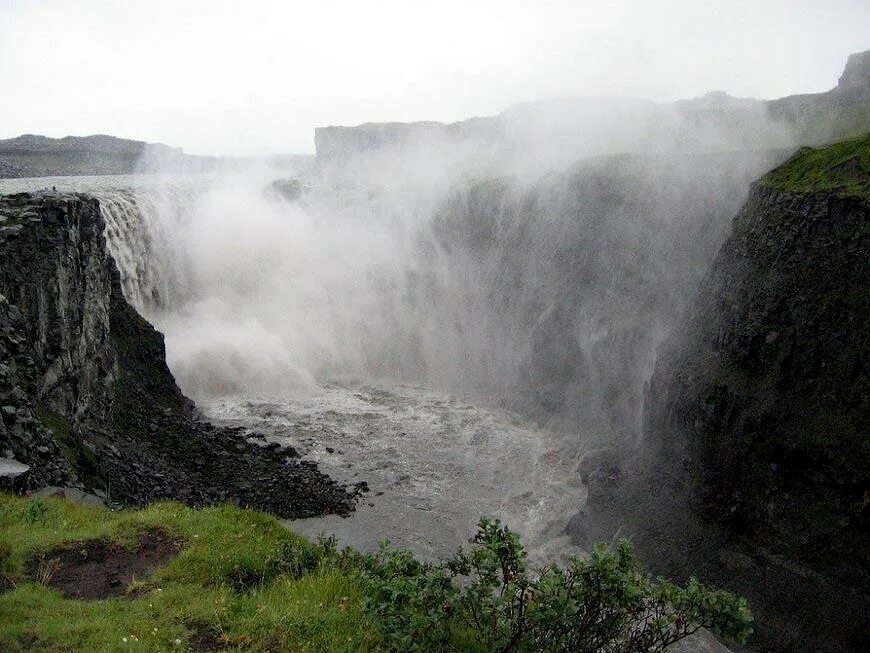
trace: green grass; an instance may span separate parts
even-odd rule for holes
[[[849,196],[870,199],[870,133],[860,137],[846,140],[818,148],[802,148],[790,159],[763,177],[760,181],[761,185],[799,193],[832,192],[842,196]]]
[[[625,541],[613,552],[601,546],[587,559],[572,559],[566,569],[528,570],[519,537],[497,521],[482,518],[471,549],[437,565],[419,562],[410,552],[384,548],[375,556],[347,549],[337,552],[334,539],[310,543],[268,515],[228,505],[193,510],[176,502],[160,502],[143,509],[117,511],[79,505],[56,498],[19,498],[0,492],[0,651],[61,653],[213,651],[344,653],[390,651],[481,653],[503,650],[509,639],[516,651],[564,651],[564,637],[571,636],[576,651],[597,652],[603,640],[612,649],[646,653],[703,625],[743,643],[751,631],[751,617],[746,601],[691,580],[684,588],[646,574]],[[159,542],[178,554],[164,565],[115,589],[119,595],[94,601],[66,598],[51,582],[76,592],[83,590],[82,584],[68,585],[74,566],[68,565],[82,541],[98,539],[113,546],[89,548],[91,552],[133,548],[157,530]],[[60,545],[67,564],[60,573],[48,553]],[[108,590],[103,568],[96,586]],[[124,553],[111,558],[117,562],[130,558]],[[90,562],[99,568],[99,556],[90,556]]]
[[[273,563],[276,559],[311,545],[267,515],[226,505],[196,510],[174,502],[159,503],[142,510],[113,511],[73,504],[59,499],[25,499],[0,493],[0,570],[17,585],[0,596],[0,650],[5,652],[32,651],[60,652],[79,651],[193,651],[196,633],[205,630],[225,644],[227,650],[341,652],[378,650],[375,632],[362,610],[360,589],[351,575],[328,565],[319,565],[306,574],[291,573]],[[186,544],[177,557],[150,577],[134,581],[137,591],[128,596],[94,601],[69,600],[55,590],[24,578],[24,564],[30,557],[60,544],[94,538],[104,538],[130,546],[142,532],[158,527]],[[245,587],[239,587],[239,578],[248,579]]]

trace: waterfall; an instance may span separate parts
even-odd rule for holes
[[[708,266],[752,178],[766,163],[761,156],[699,156],[691,157],[610,157],[588,160],[563,171],[530,179],[511,176],[483,179],[445,173],[443,168],[365,166],[315,169],[287,196],[262,172],[204,177],[162,176],[94,190],[102,203],[110,249],[117,260],[127,298],[166,335],[168,361],[182,388],[197,398],[231,395],[278,396],[304,392],[323,381],[347,379],[413,382],[458,393],[527,414],[560,430],[579,431],[593,439],[611,443],[636,437],[641,421],[644,387],[655,360],[655,351]]]
[[[107,243],[119,269],[123,291],[128,301],[143,315],[152,315],[168,298],[172,287],[165,278],[165,267],[158,263],[165,255],[166,241],[147,204],[137,203],[135,193],[127,190],[101,192],[99,197],[102,214],[106,225]]]

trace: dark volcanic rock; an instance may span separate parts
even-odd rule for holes
[[[765,650],[862,651],[870,628],[870,510],[870,370],[870,202],[865,196],[831,192],[799,193],[758,184],[740,213],[685,321],[662,347],[648,393],[646,427],[651,447],[632,488],[602,493],[599,510],[608,508],[607,500],[634,507],[634,524],[648,559],[667,572],[679,575],[692,573],[749,597],[758,621],[758,644]]]
[[[808,520],[807,528],[817,529],[820,519],[839,531],[838,519],[867,519],[863,493],[870,478],[870,385],[866,358],[870,344],[870,202],[827,195],[794,195],[759,186],[736,220],[734,232],[721,251],[687,325],[675,334],[659,360],[650,391],[650,427],[665,447],[697,459],[704,467],[705,496],[719,519],[751,524],[786,514]]]
[[[286,452],[250,444],[244,432],[217,428],[198,420],[193,403],[182,395],[166,365],[163,337],[124,300],[116,265],[107,250],[103,235],[104,225],[97,201],[85,196],[49,193],[0,196],[0,406],[15,409],[1,413],[0,452],[32,468],[12,481],[16,489],[75,483],[106,494],[113,503],[141,504],[159,498],[177,498],[196,505],[229,500],[263,509],[286,518],[328,513],[347,513],[353,504],[349,494],[312,466],[289,460]]]

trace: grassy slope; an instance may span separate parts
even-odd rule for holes
[[[269,570],[269,561],[289,547],[305,547],[305,541],[266,515],[229,506],[194,510],[173,502],[155,504],[143,510],[112,511],[78,505],[57,499],[30,500],[0,494],[0,570],[17,583],[16,588],[0,595],[0,650],[5,652],[28,651],[187,651],[197,629],[207,628],[227,643],[227,650],[310,651],[377,651],[376,638],[362,611],[359,590],[348,576],[334,569],[323,568],[297,578]],[[139,591],[128,597],[92,601],[66,600],[57,591],[23,578],[24,560],[61,543],[100,537],[126,543],[135,542],[138,533],[159,526],[187,544],[179,556],[144,582],[136,580]],[[240,576],[259,576],[263,581],[246,591],[236,591],[233,581]]]
[[[860,137],[846,140],[818,148],[802,148],[790,159],[759,180],[762,185],[789,191],[802,193],[815,192],[833,192],[838,194],[866,198],[870,198],[870,133]]]

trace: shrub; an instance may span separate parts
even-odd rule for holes
[[[29,503],[26,512],[26,522],[32,525],[43,520],[48,512],[48,507],[42,499],[36,498]]]
[[[704,627],[742,643],[751,632],[751,617],[745,600],[707,587],[692,578],[684,588],[642,571],[628,542],[622,541],[614,551],[598,546],[588,558],[572,557],[565,567],[551,566],[530,574],[520,538],[497,520],[481,519],[469,553],[461,550],[445,562],[436,565],[417,561],[410,553],[383,545],[378,555],[364,563],[362,575],[369,589],[366,605],[390,649],[398,651],[449,651],[452,643],[462,639],[464,649],[498,652],[591,653],[603,651],[625,653],[656,652]]]
[[[326,537],[320,536],[315,543],[305,542],[301,543],[284,543],[270,566],[276,573],[285,573],[295,579],[299,578],[316,570],[323,564],[337,559],[337,540],[334,536]]]

